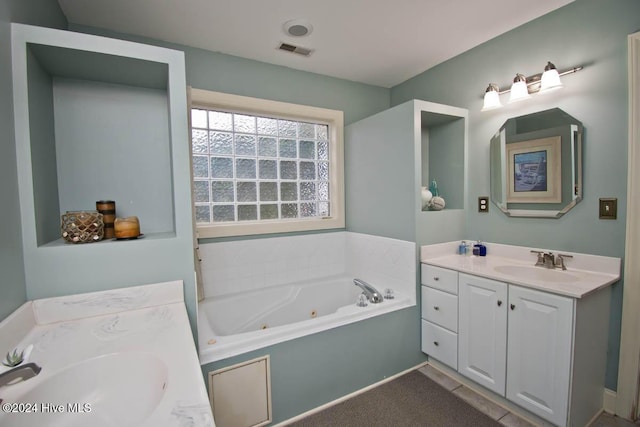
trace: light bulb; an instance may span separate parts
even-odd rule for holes
[[[541,78],[541,82],[540,91],[547,91],[551,89],[556,89],[562,87],[562,83],[558,72],[554,64],[550,62],[548,62],[543,73]]]
[[[510,97],[509,102],[514,102],[519,101],[525,99],[529,97],[528,88],[526,82],[526,77],[522,74],[517,73],[514,82],[511,88]]]
[[[491,82],[487,88],[484,97],[483,107],[480,111],[485,111],[501,107],[502,105],[500,101],[499,94],[499,89],[497,85]]]

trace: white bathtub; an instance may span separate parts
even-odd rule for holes
[[[362,290],[353,284],[353,277],[333,277],[301,284],[277,286],[238,294],[206,299],[198,304],[198,326],[200,362],[204,364],[278,343],[415,305],[415,300],[394,290],[395,299],[386,299],[381,303],[360,307],[356,306],[356,301]],[[368,282],[383,293],[386,287],[384,283],[376,283]]]

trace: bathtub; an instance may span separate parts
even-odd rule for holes
[[[198,304],[198,332],[200,361],[202,365],[278,343],[415,305],[415,300],[394,290],[394,299],[386,299],[381,303],[360,307],[355,304],[362,290],[353,284],[354,277],[337,276],[312,281],[308,283],[281,285],[237,294],[205,299]],[[368,282],[384,294],[385,283]]]

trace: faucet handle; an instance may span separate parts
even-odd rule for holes
[[[533,253],[537,254],[537,261],[535,265],[538,266],[543,266],[544,264],[544,251],[530,250],[531,253]]]
[[[358,297],[358,299],[356,303],[356,306],[361,307],[366,307],[368,306],[367,297],[363,291]]]
[[[564,263],[564,259],[567,258],[573,258],[573,256],[572,255],[564,254],[557,254],[555,263],[555,267],[560,268],[563,270],[566,270],[566,267]]]

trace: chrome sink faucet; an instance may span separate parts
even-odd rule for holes
[[[5,386],[13,382],[18,379],[25,381],[29,379],[34,377],[40,373],[41,369],[39,366],[34,363],[27,363],[0,374],[0,387]]]
[[[371,285],[364,281],[356,278],[353,282],[356,286],[360,287],[367,298],[371,303],[380,303],[384,301],[383,295]]]
[[[565,258],[573,258],[572,255],[565,254],[561,254],[555,255],[551,252],[545,252],[533,250],[529,252],[537,254],[537,261],[535,266],[538,266],[550,269],[559,268],[566,271],[566,266],[564,262]]]

